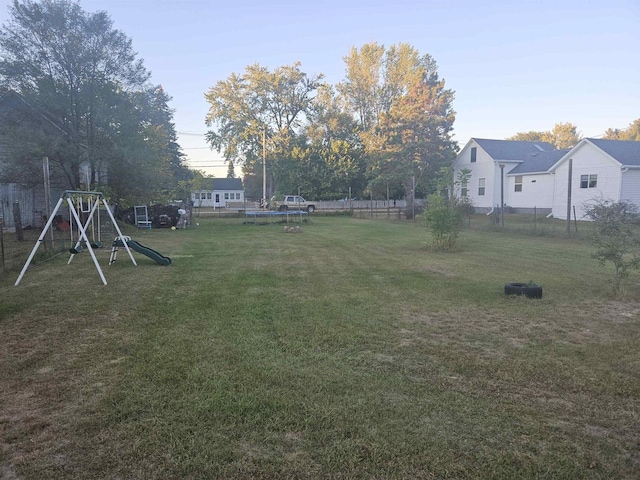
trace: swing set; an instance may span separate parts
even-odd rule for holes
[[[86,248],[90,255],[104,285],[108,284],[96,257],[94,249],[102,247],[100,215],[100,207],[103,205],[118,235],[115,240],[119,240],[126,250],[133,264],[137,266],[127,242],[130,238],[123,235],[102,193],[98,192],[67,190],[61,196],[41,233],[14,286],[18,286],[32,261],[38,249],[43,242],[47,233],[52,226],[56,215],[66,201],[69,209],[69,229],[71,241],[70,258],[66,264],[70,264],[75,256]],[[91,234],[91,242],[89,239],[88,230]],[[109,264],[114,262],[111,258]]]

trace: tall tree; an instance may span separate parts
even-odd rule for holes
[[[368,131],[376,125],[380,114],[384,109],[385,97],[383,80],[384,72],[384,46],[373,43],[363,45],[360,50],[353,47],[348,55],[343,58],[346,64],[346,79],[338,85],[338,91],[342,94],[357,117],[364,132]]]
[[[374,155],[374,160],[370,164],[372,181],[385,181],[398,180],[403,183],[407,200],[412,199],[412,189],[421,184],[423,188],[430,190],[434,189],[440,169],[449,164],[455,156],[456,148],[451,136],[455,114],[452,107],[453,92],[445,88],[445,80],[440,80],[435,72],[424,72],[423,78],[410,86],[407,94],[398,99],[387,114],[383,114],[376,131],[381,147]],[[432,185],[426,185],[429,180]]]
[[[129,99],[119,105],[121,122],[118,126],[118,133],[111,139],[109,188],[121,198],[126,198],[131,202],[147,202],[151,200],[164,200],[172,196],[180,181],[189,180],[194,174],[182,164],[183,155],[176,141],[177,136],[172,119],[173,111],[167,106],[170,98],[160,85],[138,92],[128,94]]]
[[[640,118],[634,121],[625,129],[608,129],[605,133],[604,139],[621,140],[640,141]]]
[[[150,124],[161,130],[162,134],[162,139],[163,155],[169,166],[170,173],[177,181],[188,180],[192,178],[193,174],[184,163],[184,155],[178,142],[177,135],[173,118],[174,110],[169,107],[169,102],[173,99],[164,90],[162,85],[150,88],[146,93],[147,97],[151,107],[149,114]],[[140,102],[143,104],[148,102]]]
[[[327,177],[324,181],[315,179],[314,186],[325,185],[325,189],[321,191],[314,190],[310,180],[304,176],[299,181],[303,186],[306,195],[319,199],[327,199],[344,198],[351,192],[351,196],[362,196],[366,185],[366,165],[363,145],[359,133],[360,129],[357,122],[346,107],[342,98],[336,94],[335,89],[328,85],[324,85],[319,88],[318,93],[314,101],[313,108],[306,131],[307,144],[312,151],[309,156],[314,157],[326,164],[322,171]]]
[[[210,129],[207,133],[207,140],[212,147],[223,154],[226,160],[244,164],[244,174],[260,174],[258,166],[262,162],[263,138],[268,145],[267,152],[269,156],[270,170],[277,184],[279,164],[283,158],[288,156],[298,137],[309,113],[317,89],[323,75],[309,76],[301,70],[300,63],[296,61],[293,65],[278,67],[273,72],[257,64],[247,67],[243,75],[232,74],[227,80],[220,81],[204,95],[210,106],[205,121]]]
[[[173,112],[168,105],[170,98],[161,87],[153,87],[148,84],[149,74],[133,49],[131,39],[113,27],[112,21],[106,12],[86,13],[75,0],[15,1],[10,9],[11,18],[0,30],[0,87],[18,92],[26,101],[58,127],[58,131],[49,132],[31,144],[14,145],[17,154],[11,158],[29,161],[29,157],[47,155],[66,179],[66,188],[81,188],[81,164],[90,164],[91,177],[88,183],[94,186],[108,178],[110,191],[120,198],[148,200],[169,195],[179,180],[190,179],[190,172],[184,167],[173,120]]]
[[[427,179],[438,172],[442,163],[451,160],[455,148],[450,136],[455,115],[452,108],[453,92],[445,87],[444,81],[438,78],[436,61],[428,54],[421,55],[415,48],[407,44],[392,45],[389,49],[374,43],[364,45],[360,50],[353,48],[345,60],[347,68],[346,79],[338,85],[338,89],[353,114],[359,121],[361,139],[366,148],[368,168],[370,182],[401,182],[404,187],[406,198],[411,198],[415,180],[425,188]]]

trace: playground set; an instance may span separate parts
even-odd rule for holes
[[[171,259],[133,240],[128,236],[123,235],[102,192],[66,190],[61,196],[47,221],[18,278],[14,285],[18,286],[31,263],[40,245],[44,242],[48,231],[53,228],[54,224],[60,217],[58,213],[66,201],[69,211],[69,223],[58,221],[58,229],[69,230],[71,240],[70,257],[67,264],[71,263],[75,256],[86,249],[89,253],[104,285],[108,284],[93,249],[102,248],[100,212],[105,210],[117,234],[112,243],[109,265],[113,264],[116,260],[117,253],[119,248],[124,248],[128,254],[134,266],[138,266],[130,250],[134,250],[149,257],[161,265],[171,265]],[[89,232],[92,237],[89,241]]]

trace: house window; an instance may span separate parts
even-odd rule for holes
[[[209,200],[213,199],[212,198],[212,194],[211,192],[207,192],[206,194],[206,198]]]
[[[522,191],[523,183],[522,176],[516,176],[515,179],[515,192],[520,192]]]
[[[597,174],[591,174],[589,175],[581,175],[581,179],[580,188],[596,188],[597,186]]]
[[[478,195],[480,196],[484,196],[485,194],[485,183],[486,179],[484,178],[479,178],[478,189]]]
[[[225,193],[224,194],[224,198],[225,200],[229,200],[229,193],[227,192]]]
[[[477,157],[477,147],[472,147],[471,150],[471,156],[470,163],[476,163]]]
[[[462,182],[461,187],[461,196],[462,198],[466,198],[468,195],[468,183],[466,180]]]
[[[201,200],[205,200],[206,198],[206,194],[205,192],[201,192],[200,194],[200,198]]]
[[[235,194],[235,199],[238,200],[240,200],[240,194],[238,193]]]

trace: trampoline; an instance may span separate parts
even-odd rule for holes
[[[251,223],[258,224],[258,217],[265,219],[260,223],[269,223],[272,219],[275,222],[285,221],[289,223],[291,217],[299,216],[301,222],[304,215],[305,219],[309,212],[301,210],[289,210],[287,211],[246,211],[244,216],[248,219],[252,219],[254,221],[245,221],[245,223]]]

